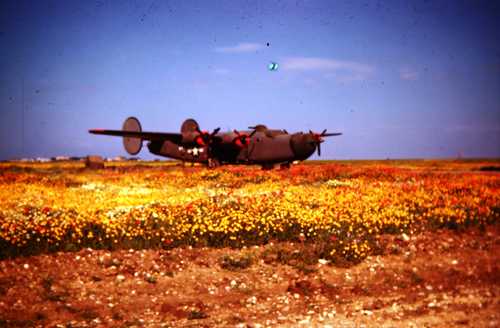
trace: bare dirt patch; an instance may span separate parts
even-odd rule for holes
[[[358,264],[330,263],[320,257],[311,243],[277,243],[240,249],[216,248],[177,248],[170,250],[123,250],[110,252],[89,249],[5,260],[0,262],[0,326],[12,327],[53,326],[76,327],[99,326],[171,326],[176,327],[257,326],[347,326],[444,327],[457,326],[496,327],[500,325],[500,226],[491,224],[484,229],[470,228],[464,231],[440,230],[405,236],[385,235],[379,237],[380,255],[369,257]]]

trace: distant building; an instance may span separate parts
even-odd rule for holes
[[[51,157],[51,161],[66,161],[70,159],[68,156],[54,156],[56,157]]]

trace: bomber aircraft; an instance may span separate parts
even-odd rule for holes
[[[89,133],[123,137],[124,148],[131,155],[135,155],[140,152],[144,140],[148,140],[147,146],[150,152],[156,155],[172,158],[186,162],[201,163],[211,168],[224,164],[238,164],[261,165],[263,169],[272,169],[276,164],[280,164],[282,168],[289,168],[292,162],[305,160],[317,150],[319,157],[321,153],[320,144],[324,141],[323,137],[338,136],[342,133],[327,133],[326,129],[319,133],[310,132],[306,133],[300,132],[290,134],[285,130],[269,129],[263,124],[249,127],[250,130],[240,131],[220,132],[220,128],[217,128],[210,133],[202,130],[194,119],[188,119],[183,122],[179,133],[149,132],[144,132],[138,119],[134,117],[128,117],[125,121],[121,130],[91,129]]]

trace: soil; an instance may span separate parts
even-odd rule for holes
[[[453,326],[500,327],[500,226],[496,224],[481,229],[471,228],[460,231],[448,230],[428,231],[413,235],[382,235],[379,240],[381,247],[379,255],[369,257],[358,263],[331,263],[309,255],[314,243],[278,243],[239,249],[187,248],[112,251],[85,249],[75,252],[65,252],[4,260],[0,262],[0,327],[26,326],[79,327],[113,326],[124,327],[264,327],[268,326],[293,327],[449,327]]]

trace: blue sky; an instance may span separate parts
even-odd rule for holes
[[[322,157],[332,159],[457,157],[500,157],[500,5],[495,1],[143,1],[1,1],[0,7],[0,159],[40,156],[100,154],[106,156],[126,155],[119,138],[90,135],[86,131],[91,128],[119,128],[126,117],[133,115],[140,119],[144,130],[177,132],[184,118],[194,117],[204,129],[240,129],[260,123],[291,131],[324,130],[344,132],[343,136],[330,139],[322,145]],[[280,64],[277,72],[266,69],[270,61]],[[153,158],[143,149],[140,157]]]

